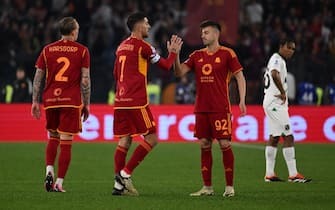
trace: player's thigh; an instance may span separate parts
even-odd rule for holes
[[[211,113],[210,116],[210,120],[211,130],[213,138],[220,140],[231,140],[232,129],[231,114],[232,113],[220,112],[218,113]]]
[[[210,139],[211,137],[211,130],[209,117],[208,113],[195,113],[195,127],[194,136],[198,138],[199,139]]]
[[[152,114],[148,106],[147,107],[138,109],[116,109],[114,112],[114,126],[113,124],[114,134],[117,136],[123,136],[128,135],[133,136],[140,135],[144,135],[152,133],[156,133],[156,125]]]
[[[82,128],[81,117],[81,112],[80,108],[64,107],[65,108],[60,108],[60,121],[58,129],[59,133],[61,133],[67,135],[73,135],[78,133],[81,132]]]
[[[50,131],[51,132],[56,132],[59,126],[60,118],[60,109],[58,108],[50,108],[45,110],[46,118],[46,129]]]
[[[269,134],[274,136],[289,135],[292,133],[290,126],[288,110],[287,108],[278,106],[279,107],[267,107],[269,108],[265,109],[265,113],[267,118],[267,123],[269,130]]]

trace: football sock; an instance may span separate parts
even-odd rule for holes
[[[231,146],[225,148],[221,148],[222,154],[222,159],[225,171],[226,186],[233,186],[234,170],[234,155]]]
[[[150,151],[151,151],[152,147],[148,142],[144,141],[142,143],[137,146],[135,150],[130,159],[126,165],[123,169],[126,173],[130,175],[135,168],[137,167]]]
[[[120,172],[123,167],[124,169],[127,154],[128,150],[127,148],[123,147],[118,145],[115,152],[114,157],[114,170],[115,174],[119,173]]]
[[[266,176],[274,176],[275,174],[274,170],[275,166],[277,150],[277,147],[270,146],[266,146],[265,151],[266,167]]]
[[[46,168],[46,176],[50,171],[51,173],[54,177],[54,166],[50,165],[47,165]]]
[[[201,148],[201,169],[202,177],[204,185],[205,186],[212,186],[212,182],[211,178],[212,172],[212,152],[211,147],[207,148]]]
[[[46,151],[46,165],[49,166],[47,165],[53,166],[57,155],[57,151],[58,147],[60,141],[59,138],[50,137],[47,144]]]
[[[281,151],[283,151],[283,155],[287,165],[289,173],[289,176],[296,176],[298,172],[297,173],[296,162],[295,155],[295,151],[294,147],[286,147]]]
[[[120,173],[121,176],[125,178],[128,178],[132,175],[128,173],[124,170],[121,170]]]
[[[71,154],[72,140],[61,140],[60,144],[60,148],[61,148],[59,157],[58,162],[58,177],[60,178],[64,178],[68,169],[70,162],[71,158]]]
[[[64,180],[63,178],[62,178],[57,178],[55,184],[61,186],[61,188]]]

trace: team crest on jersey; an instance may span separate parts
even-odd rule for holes
[[[286,126],[285,124],[285,130],[289,130],[290,128],[291,127],[287,124]]]
[[[221,59],[218,57],[216,57],[215,62],[216,63],[221,63]]]

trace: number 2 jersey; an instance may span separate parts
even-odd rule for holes
[[[90,55],[87,48],[79,43],[67,40],[59,40],[44,47],[37,60],[35,67],[46,71],[46,82],[43,94],[43,101],[45,109],[60,107],[78,107],[82,105],[82,99],[80,86],[81,84],[81,68],[90,68]]]
[[[271,71],[275,69],[275,70],[279,71],[280,75],[280,79],[287,98],[287,92],[288,88],[286,79],[287,75],[286,60],[285,62],[284,58],[277,53],[274,53],[269,60],[266,71],[264,75],[264,95],[263,106],[267,106],[271,104],[271,103],[275,103],[277,105],[281,105],[282,101],[282,100],[274,96],[280,94],[280,92],[276,85],[275,85],[274,81],[272,77]],[[283,103],[284,106],[288,106],[288,101],[287,99],[284,105]]]

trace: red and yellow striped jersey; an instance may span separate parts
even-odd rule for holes
[[[232,75],[242,70],[243,69],[235,53],[232,49],[225,47],[221,46],[216,52],[212,53],[208,52],[206,48],[199,50],[194,51],[184,63],[189,67],[195,71],[196,83],[196,93],[195,112],[230,112],[230,106],[228,85]]]
[[[79,107],[82,103],[80,86],[81,82],[81,67],[88,68],[90,67],[90,55],[87,48],[79,43],[67,40],[59,40],[44,47],[36,62],[35,67],[46,71],[46,82],[43,94],[43,101],[45,109],[55,107]]]

